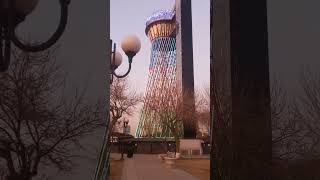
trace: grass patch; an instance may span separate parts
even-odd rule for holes
[[[209,180],[210,178],[210,160],[208,159],[190,159],[186,160],[177,160],[176,163],[176,168],[183,170],[196,177],[200,179],[201,180]]]

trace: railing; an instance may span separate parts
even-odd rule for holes
[[[96,169],[94,180],[108,180],[108,171],[109,165],[110,149],[111,151],[110,147],[107,146],[108,142],[108,128],[106,128],[104,138],[102,147],[100,153],[98,163]]]
[[[110,161],[110,157],[111,149],[110,138],[111,134],[109,128],[109,121],[107,121],[107,125],[105,131],[102,147],[100,152],[98,162],[95,173],[94,180],[109,180],[108,174],[110,166],[109,167]]]

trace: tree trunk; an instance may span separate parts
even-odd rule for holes
[[[178,137],[175,137],[175,144],[176,148],[175,149],[175,153],[177,153],[178,152],[179,154],[180,150],[180,141]]]
[[[121,160],[124,160],[123,156],[124,154],[124,146],[122,142],[121,141],[121,146],[120,144],[121,150]]]

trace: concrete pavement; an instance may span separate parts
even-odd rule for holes
[[[122,176],[122,180],[197,180],[199,179],[191,175],[184,171],[178,169],[166,167],[161,161],[158,157],[157,155],[150,155],[134,154],[133,158],[125,158]]]

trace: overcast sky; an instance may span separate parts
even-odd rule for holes
[[[290,94],[297,95],[298,87],[298,75],[301,70],[302,66],[309,66],[315,72],[320,72],[320,26],[318,18],[320,17],[320,13],[319,9],[320,5],[320,1],[312,0],[306,0],[302,1],[296,0],[269,0],[268,2],[269,50],[270,72],[271,77],[277,76],[282,82],[284,87],[286,87]]]

